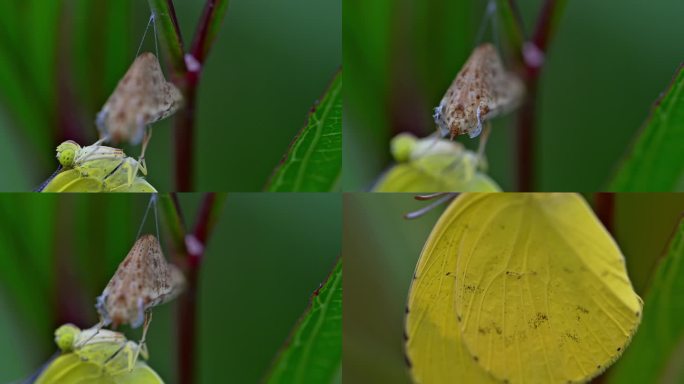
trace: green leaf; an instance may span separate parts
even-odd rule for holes
[[[314,107],[308,118],[308,123],[296,137],[265,189],[271,192],[321,192],[332,191],[338,188],[338,181],[341,173],[342,155],[342,75],[340,71],[335,77],[320,103]]]
[[[614,368],[609,378],[611,383],[680,383],[684,381],[684,321],[684,303],[681,299],[684,295],[684,220],[681,220],[664,257],[652,278],[652,284],[645,300],[642,323],[631,344],[622,358]]]
[[[638,191],[642,192],[653,191],[675,191],[684,189],[684,161],[682,155],[682,137],[684,137],[684,72],[681,64],[670,86],[654,105],[653,109],[633,147],[621,166],[611,183],[609,189],[615,191]]]
[[[305,383],[330,383],[336,380],[341,373],[342,337],[342,260],[340,259],[325,284],[314,293],[310,306],[304,314],[291,336],[287,346],[280,354],[276,360],[267,382],[271,384],[276,383],[286,383],[290,384]]]

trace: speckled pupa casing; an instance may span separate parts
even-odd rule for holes
[[[183,97],[180,91],[173,83],[166,81],[159,62],[156,56],[149,52],[145,52],[136,58],[107,101],[97,116],[96,121],[101,137],[108,135],[111,141],[116,143],[126,141],[134,145],[139,144],[143,136],[145,126],[166,118],[177,111],[183,104]]]
[[[501,59],[495,47],[491,44],[486,43],[476,47],[448,89],[434,113],[434,119],[443,137],[449,136],[453,139],[456,135],[467,134],[472,138],[477,137],[481,131],[484,120],[509,112],[521,104],[524,96],[524,85],[520,78],[513,73],[505,70]]]
[[[185,280],[181,271],[175,266],[167,262],[162,253],[160,244],[154,235],[143,235],[136,242],[126,257],[120,264],[102,294],[97,299],[96,307],[104,324],[116,327],[122,324],[128,324],[135,329],[143,323],[145,311],[153,307],[170,301],[181,293],[185,284]]]

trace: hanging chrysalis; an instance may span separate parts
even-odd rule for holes
[[[140,143],[144,134],[144,128],[148,125],[163,119],[176,112],[183,105],[183,98],[180,91],[173,83],[166,81],[159,62],[156,56],[149,51],[138,56],[98,114],[96,121],[101,137],[107,137],[114,142],[127,141],[134,145]]]
[[[476,137],[481,133],[483,124],[486,120],[506,113],[516,108],[522,102],[524,95],[524,85],[520,78],[513,73],[506,70],[496,49],[492,44],[486,43],[476,47],[458,74],[435,110],[434,119],[443,137],[449,136],[453,139],[457,135],[467,134],[472,138]]]

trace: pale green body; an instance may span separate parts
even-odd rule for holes
[[[145,176],[147,172],[144,160],[139,162],[131,157],[127,157],[122,150],[110,147],[102,146],[97,143],[90,146],[83,147],[70,140],[62,143],[57,147],[57,158],[64,169],[44,187],[43,192],[156,192],[155,188],[142,177],[137,176],[138,170]]]
[[[69,323],[58,328],[55,332],[55,342],[63,353],[50,363],[36,380],[35,384],[72,383],[114,384],[163,384],[163,380],[143,361],[135,359],[138,352],[138,344],[132,341],[128,341],[123,334],[95,327],[82,331]],[[144,346],[140,350],[140,354],[145,360],[149,356]]]

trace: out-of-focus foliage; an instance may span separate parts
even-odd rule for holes
[[[341,64],[341,6],[337,1],[294,0],[286,3],[275,0],[245,1],[231,0],[225,18],[203,70],[196,109],[195,189],[201,191],[260,191],[301,127],[305,115]],[[9,0],[0,5],[0,133],[1,191],[31,191],[46,179],[57,166],[53,149],[61,140],[72,139],[83,145],[92,144],[96,139],[95,116],[133,60],[150,15],[147,2],[131,0],[97,2],[86,0]],[[154,125],[154,134],[146,155],[149,171],[148,181],[160,191],[172,191],[174,176],[174,136],[170,119]],[[204,2],[176,0],[174,4],[186,46],[191,42]],[[154,40],[149,32],[142,49],[154,52]],[[124,146],[125,153],[136,158],[141,148]],[[161,62],[168,78],[167,58],[162,50]]]
[[[297,136],[266,187],[266,191],[275,192],[322,192],[339,190],[339,181],[342,169],[342,72],[336,75],[331,84],[319,103],[313,107],[309,115],[307,124]]]
[[[312,296],[311,306],[304,314],[277,360],[267,381],[270,384],[290,384],[325,383],[341,382],[342,366],[342,311],[343,307],[342,280],[342,260],[340,259],[325,283]]]
[[[537,97],[537,129],[534,146],[536,182],[534,190],[596,191],[605,186],[631,144],[651,105],[682,60],[680,41],[684,40],[684,29],[672,28],[680,23],[679,17],[684,11],[684,3],[676,0],[648,2],[608,0],[599,2],[567,2],[546,56]],[[475,44],[486,1],[417,0],[344,1],[344,64],[347,75],[345,86],[345,122],[344,190],[368,190],[390,163],[389,140],[398,133],[409,131],[422,138],[435,131],[432,112]],[[515,116],[495,120],[487,150],[490,176],[505,190],[515,189]],[[526,31],[531,34],[542,1],[518,1]],[[510,62],[505,23],[498,23],[499,44]],[[473,149],[478,142],[464,137],[460,140]]]
[[[620,191],[637,191],[644,192],[651,191],[655,192],[684,190],[684,70],[684,66],[680,66],[669,87],[656,103],[637,140],[611,184],[610,189]]]
[[[310,296],[325,279],[340,252],[341,204],[339,196],[323,194],[229,194],[208,244],[199,276],[197,326],[198,383],[233,382],[256,382],[263,378],[297,321],[308,306]],[[103,195],[5,194],[0,196],[0,315],[0,357],[0,382],[9,382],[27,377],[41,366],[55,351],[53,332],[59,325],[70,322],[84,329],[98,322],[95,300],[133,244],[150,195]],[[176,382],[177,356],[176,301],[155,308],[148,335],[149,365],[168,383]],[[193,225],[203,195],[180,194],[179,198],[187,225]],[[166,229],[166,213],[159,212],[162,249],[168,260],[177,261],[171,236]],[[129,340],[140,340],[140,329],[121,328]],[[155,233],[154,215],[150,213],[142,233]]]
[[[684,367],[681,362],[684,357],[684,305],[680,298],[684,295],[684,221],[680,221],[653,277],[645,299],[644,315],[639,331],[610,376],[610,383],[675,383],[684,381]]]

